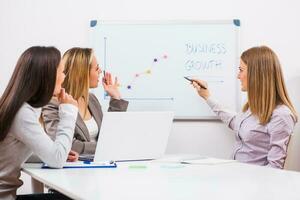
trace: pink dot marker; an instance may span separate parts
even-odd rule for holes
[[[166,59],[169,57],[165,54],[164,56],[163,54],[163,58]]]

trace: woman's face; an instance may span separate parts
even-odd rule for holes
[[[243,91],[247,91],[248,86],[247,85],[247,66],[241,59],[240,61],[239,72],[237,78],[240,80],[241,84],[241,90]]]
[[[56,96],[60,93],[62,86],[62,84],[65,78],[64,69],[64,65],[63,60],[61,60],[57,69],[56,83],[54,91],[54,94],[52,95]]]
[[[90,79],[89,85],[90,83],[90,88],[94,88],[98,87],[99,77],[99,76],[102,72],[102,71],[99,66],[97,62],[97,60],[95,56],[93,56],[91,65],[90,74],[89,81]]]

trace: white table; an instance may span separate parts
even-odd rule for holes
[[[158,199],[166,200],[167,199],[174,200],[178,199],[189,200],[220,200],[224,199],[237,200],[242,200],[246,199],[253,200],[274,200],[278,199],[291,200],[300,200],[300,173],[238,163],[232,163],[213,165],[197,165],[157,163],[150,162],[143,162],[119,163],[117,168],[101,169],[43,169],[31,167],[24,167],[23,171],[38,181],[49,186],[74,199],[103,200],[117,200],[123,199],[134,200],[149,199],[153,200]],[[135,164],[137,168],[132,168]]]

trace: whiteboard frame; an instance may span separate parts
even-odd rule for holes
[[[201,24],[232,24],[235,26],[236,48],[237,49],[236,53],[235,66],[236,66],[235,73],[237,76],[240,57],[240,29],[241,27],[239,19],[230,19],[226,20],[90,20],[90,35],[93,28],[97,26],[99,21],[99,24],[110,25],[163,25],[186,24],[190,24],[194,25]],[[174,115],[174,121],[220,121],[219,116],[198,116],[200,117],[192,116],[180,116]],[[236,101],[235,108],[229,108],[231,109],[235,109],[236,112],[240,111],[241,107],[241,101],[240,86],[238,85],[238,81],[236,78],[235,85],[235,92],[236,98],[235,96]],[[90,37],[91,39],[91,34]],[[91,45],[91,40],[90,43]]]

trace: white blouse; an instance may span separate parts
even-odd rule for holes
[[[0,199],[16,199],[16,189],[24,183],[20,179],[20,169],[24,162],[29,158],[32,153],[34,153],[44,162],[48,165],[54,168],[61,168],[65,162],[72,145],[72,141],[76,120],[78,113],[78,108],[70,104],[59,104],[59,120],[56,132],[56,137],[54,141],[45,133],[39,122],[39,118],[41,114],[41,108],[36,108],[31,106],[27,103],[24,103],[14,117],[9,132],[3,141],[0,142]]]
[[[84,121],[85,124],[89,132],[90,136],[90,141],[92,142],[96,142],[97,140],[96,141],[98,134],[98,126],[93,116],[91,119]]]

